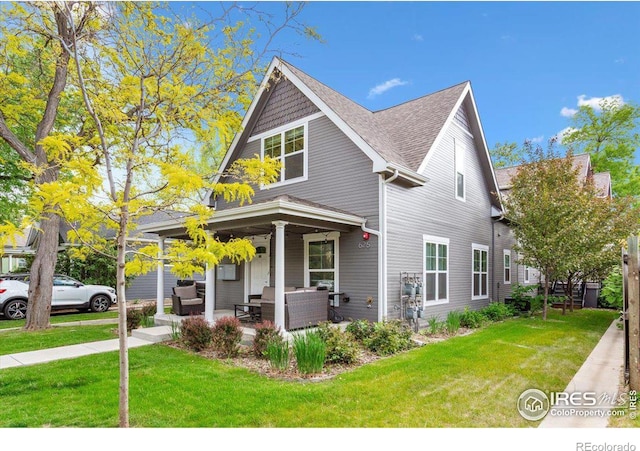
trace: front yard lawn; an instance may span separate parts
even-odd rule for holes
[[[526,389],[563,390],[618,313],[609,311],[585,309],[563,316],[553,310],[546,322],[537,317],[514,319],[491,325],[472,334],[432,344],[369,364],[326,381],[306,382],[273,380],[223,362],[210,360],[164,345],[149,346],[130,350],[130,413],[132,426],[140,427],[535,427],[539,423],[526,421],[516,411],[517,397]],[[0,413],[0,427],[64,427],[116,427],[118,422],[118,354],[113,352],[30,367],[12,368],[0,371],[0,398],[4,402]]]

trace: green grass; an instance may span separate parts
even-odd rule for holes
[[[546,322],[536,317],[515,319],[491,325],[472,334],[429,345],[366,365],[327,381],[307,383],[269,379],[246,370],[161,345],[130,349],[130,413],[132,426],[145,427],[535,427],[538,423],[525,421],[515,410],[517,398],[526,388],[538,388],[546,391],[563,390],[617,314],[613,312],[581,310],[564,317],[553,311]],[[118,420],[118,353],[108,353],[29,367],[0,370],[1,427],[116,427]]]
[[[6,331],[0,333],[0,355],[44,349],[103,340],[118,338],[116,333],[117,325],[113,324],[106,325],[84,326],[55,327],[42,331],[32,332],[28,333],[20,330],[16,331]]]
[[[53,325],[68,322],[86,321],[91,320],[117,318],[118,316],[117,308],[116,310],[113,306],[112,309],[106,312],[98,313],[92,313],[64,312],[52,312],[50,319],[50,323]],[[25,320],[8,320],[3,317],[5,316],[0,316],[0,330],[14,328],[23,328],[25,325]]]

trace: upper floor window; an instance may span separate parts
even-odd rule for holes
[[[457,140],[454,142],[455,162],[455,184],[456,198],[460,200],[465,200],[466,183],[465,176],[465,160],[466,150],[464,146]]]
[[[274,158],[282,163],[281,171],[279,175],[279,179],[276,183],[283,183],[303,180],[306,178],[307,156],[307,148],[306,125],[303,124],[294,128],[282,131],[268,136],[262,139],[262,155]]]

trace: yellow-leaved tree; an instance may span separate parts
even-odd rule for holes
[[[157,267],[157,258],[170,259],[175,271],[184,276],[207,265],[215,265],[223,258],[239,261],[252,258],[255,251],[248,239],[221,242],[203,228],[212,210],[202,204],[202,194],[211,191],[230,200],[250,203],[254,184],[267,184],[276,179],[279,164],[271,159],[240,160],[228,171],[233,183],[215,183],[218,168],[201,164],[213,153],[225,150],[240,127],[243,113],[257,87],[256,75],[264,69],[264,58],[271,46],[274,33],[289,29],[312,37],[316,34],[297,21],[303,5],[286,4],[280,18],[280,25],[274,28],[273,17],[261,15],[259,11],[222,4],[219,16],[203,23],[195,16],[183,17],[173,14],[162,5],[149,2],[112,2],[102,16],[102,27],[96,39],[84,45],[76,41],[75,4],[66,2],[64,13],[70,25],[70,41],[59,41],[71,61],[86,115],[89,119],[85,128],[88,138],[81,142],[53,141],[49,144],[63,153],[78,145],[87,151],[75,154],[66,164],[67,177],[40,189],[33,202],[35,210],[46,211],[53,209],[73,227],[67,239],[82,245],[76,249],[80,257],[85,250],[104,251],[110,243],[105,237],[106,229],[114,232],[117,251],[117,290],[119,315],[120,375],[119,425],[129,426],[128,374],[125,275],[142,273]],[[189,213],[185,223],[191,241],[174,243],[161,255],[159,246],[153,245],[130,249],[127,244],[136,238],[135,227],[140,218],[168,209]],[[240,14],[246,19],[265,17],[270,20],[264,23],[269,38],[254,40],[252,28],[235,19]]]

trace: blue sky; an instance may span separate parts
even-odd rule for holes
[[[543,143],[570,125],[570,112],[578,107],[579,102],[593,102],[602,97],[619,96],[626,102],[640,102],[640,50],[637,33],[640,28],[640,2],[309,2],[301,19],[318,30],[326,42],[318,43],[287,34],[277,41],[279,47],[300,56],[283,56],[290,62],[324,83],[371,110],[382,109],[448,87],[466,80],[471,81],[488,145],[492,147],[498,142],[523,142],[526,138]]]

